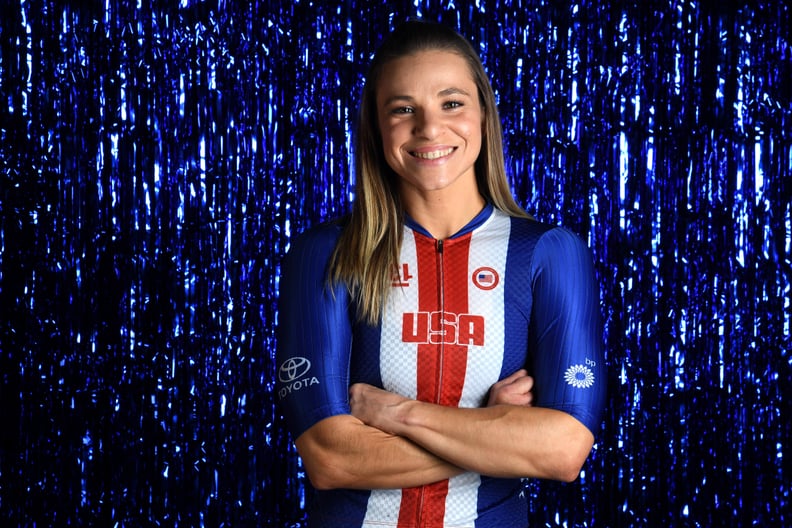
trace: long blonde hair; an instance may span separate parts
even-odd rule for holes
[[[482,149],[474,166],[479,192],[488,203],[512,216],[529,217],[512,196],[505,171],[501,127],[494,94],[480,59],[469,42],[457,32],[443,25],[419,21],[408,21],[397,27],[384,41],[373,58],[362,94],[358,120],[355,157],[356,177],[355,190],[356,196],[350,217],[341,234],[330,263],[329,280],[333,283],[343,283],[350,289],[356,301],[359,318],[373,325],[378,321],[398,266],[403,230],[403,212],[398,187],[398,177],[385,160],[377,118],[376,98],[378,82],[384,66],[390,61],[424,51],[439,50],[455,53],[465,59],[476,84],[484,116]]]

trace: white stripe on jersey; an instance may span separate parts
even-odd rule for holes
[[[411,229],[405,228],[401,252],[400,266],[406,265],[408,272],[412,277],[401,277],[410,285],[401,287],[397,286],[391,288],[384,313],[385,315],[381,328],[380,359],[380,371],[384,389],[412,399],[417,399],[417,357],[417,345],[404,343],[402,339],[402,313],[418,311],[418,266],[415,239],[415,235]]]
[[[484,316],[486,322],[484,346],[468,345],[466,377],[459,405],[461,407],[480,407],[486,404],[485,399],[492,384],[499,378],[502,366],[504,345],[503,287],[510,226],[510,218],[494,214],[472,235],[468,266],[468,306],[471,313]],[[465,526],[468,521],[477,517],[478,503],[478,490],[481,480],[478,474],[469,472],[449,479],[449,490],[446,500],[446,526]],[[492,268],[498,273],[499,283],[493,290],[482,290],[475,285],[473,273],[482,268]]]
[[[402,493],[401,489],[380,489],[376,490],[372,490],[368,500],[366,514],[363,521],[362,528],[381,528],[390,526],[394,527],[398,526]]]
[[[444,525],[450,527],[464,527],[468,526],[473,527],[470,519],[476,519],[478,512],[478,491],[481,481],[480,475],[471,472],[467,472],[449,479],[449,487],[446,502]]]
[[[391,288],[384,313],[392,315],[382,320],[380,339],[380,371],[384,389],[413,399],[417,398],[417,345],[402,343],[402,321],[401,314],[408,305],[412,311],[417,311],[418,297],[417,276],[407,279],[409,286]],[[370,495],[363,527],[380,527],[389,525],[384,523],[393,522],[392,526],[397,527],[402,493],[398,490],[373,490]],[[413,231],[405,228],[400,264],[406,264],[409,273],[417,273],[417,259]]]
[[[490,387],[499,377],[502,369],[505,339],[504,334],[504,279],[510,229],[510,218],[504,215],[494,214],[473,234],[469,251],[468,274],[468,301],[469,311],[475,315],[482,315],[485,319],[485,335],[484,346],[469,345],[467,360],[466,377],[459,406],[471,408],[483,406]],[[483,268],[495,269],[499,282],[493,290],[482,290],[474,284],[474,272]]]

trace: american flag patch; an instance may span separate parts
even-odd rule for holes
[[[487,267],[483,267],[475,270],[472,277],[474,285],[483,290],[488,290],[493,289],[499,284],[499,275],[493,268]]]

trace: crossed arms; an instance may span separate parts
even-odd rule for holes
[[[346,488],[366,489],[415,487],[448,478],[467,470],[494,477],[532,477],[568,481],[575,480],[593,445],[594,437],[587,427],[570,415],[561,411],[531,406],[533,379],[522,369],[492,386],[487,406],[473,409],[448,407],[409,399],[365,384],[355,384],[350,389],[351,414],[337,415],[318,422],[297,438],[296,444],[313,485],[319,489]]]

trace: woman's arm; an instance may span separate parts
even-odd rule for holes
[[[464,471],[452,465],[405,438],[389,434],[365,424],[352,415],[337,415],[318,422],[298,438],[295,443],[312,484],[318,489],[348,488],[355,489],[405,488],[423,485],[449,478]]]
[[[463,470],[421,447],[405,437],[389,434],[378,428],[367,425],[353,415],[344,414],[331,417],[317,423],[298,438],[296,444],[312,483],[318,489],[345,488],[362,489],[405,488],[429,484],[461,474]],[[531,406],[533,380],[523,369],[492,386],[488,405]]]
[[[406,438],[439,457],[459,467],[493,477],[532,477],[568,481],[575,480],[593,445],[594,437],[587,427],[567,413],[551,409],[510,405],[496,405],[484,408],[472,409],[447,407],[408,399],[365,384],[356,384],[350,389],[352,414],[364,423],[388,433]]]

